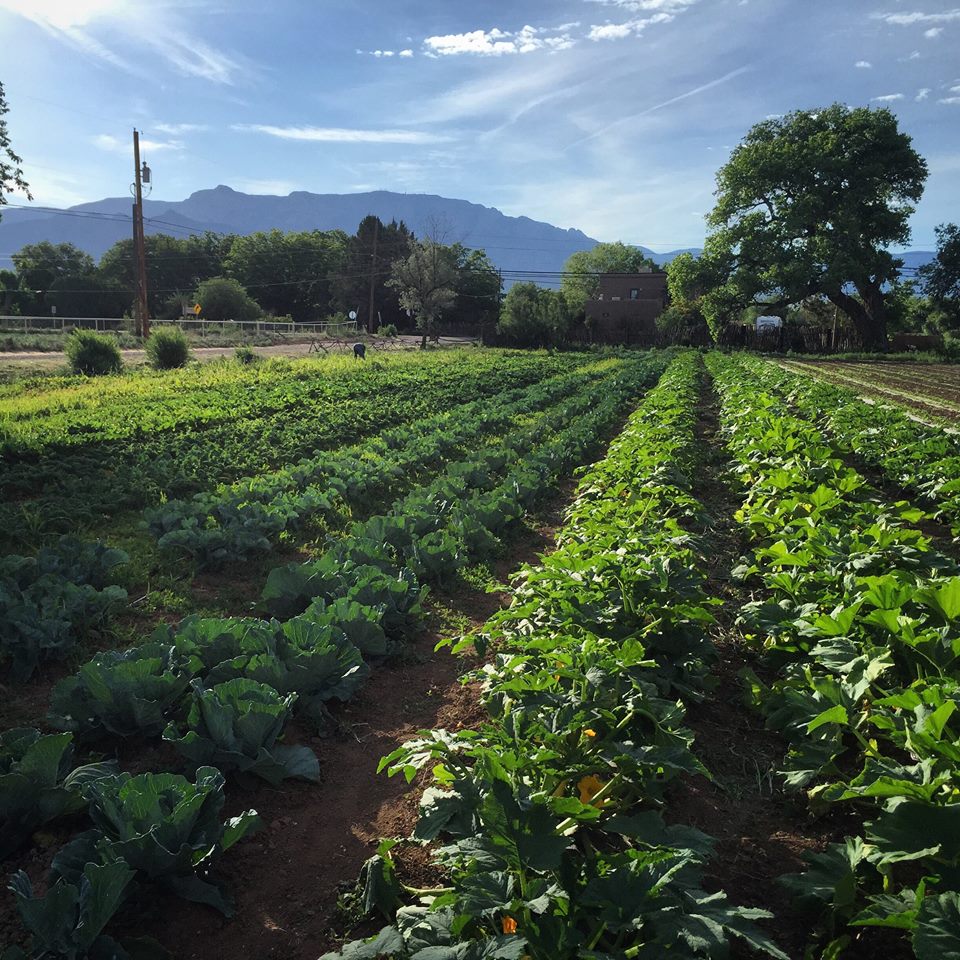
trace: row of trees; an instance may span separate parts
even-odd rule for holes
[[[153,317],[179,317],[185,304],[200,303],[206,317],[243,319],[251,315],[286,316],[302,323],[353,310],[366,322],[372,302],[374,322],[401,324],[407,319],[401,288],[391,282],[400,265],[419,249],[434,252],[444,269],[443,281],[454,294],[444,306],[444,318],[471,325],[497,319],[501,278],[483,251],[470,250],[460,244],[418,241],[403,222],[383,223],[371,215],[363,220],[354,236],[341,231],[260,232],[245,236],[208,233],[182,238],[159,234],[146,237],[149,307]],[[0,303],[6,313],[49,314],[52,307],[59,316],[121,316],[131,308],[135,284],[132,240],[120,240],[97,261],[72,244],[30,243],[13,256],[14,271],[0,271]]]

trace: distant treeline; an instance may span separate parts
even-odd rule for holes
[[[355,310],[366,326],[372,297],[375,324],[414,325],[399,305],[398,292],[387,284],[396,262],[408,255],[415,238],[403,222],[382,223],[377,217],[367,216],[352,236],[341,230],[289,232],[275,230],[244,235],[203,234],[181,238],[158,234],[145,237],[149,306],[152,317],[173,318],[207,297],[212,311],[231,310],[239,320],[255,315],[285,317],[300,322],[316,321]],[[120,317],[132,314],[135,289],[135,264],[132,239],[117,241],[98,261],[72,244],[43,242],[26,245],[12,257],[15,270],[0,270],[0,313],[81,317]],[[440,246],[455,275],[453,304],[445,312],[444,321],[470,326],[497,321],[501,288],[499,273],[484,252],[453,244]]]

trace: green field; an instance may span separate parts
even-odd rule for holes
[[[0,901],[0,940],[14,957],[145,957],[145,936],[180,960],[212,956],[459,958],[938,957],[960,957],[960,727],[954,715],[960,694],[960,439],[903,407],[861,399],[857,378],[740,355],[676,350],[602,354],[473,350],[393,355],[362,364],[349,359],[220,362],[178,371],[15,383],[0,390],[4,557],[0,559],[0,858],[12,884]],[[930,389],[928,368],[887,365],[882,388],[953,402],[947,385]]]

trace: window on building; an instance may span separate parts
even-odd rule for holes
[[[635,288],[630,289],[629,300],[639,300],[639,289]]]

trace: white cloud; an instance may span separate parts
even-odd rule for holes
[[[723,84],[753,69],[751,66],[742,66],[718,78],[638,112],[619,119],[568,145],[567,150],[573,147],[597,138],[623,123],[630,122],[658,111]]]
[[[868,61],[863,60],[855,62],[855,68],[868,69],[872,68],[872,63]]]
[[[184,123],[176,123],[172,124],[164,123],[158,123],[153,125],[153,129],[159,132],[167,134],[172,136],[176,136],[184,133],[205,131],[210,129],[208,125],[204,124]]]
[[[402,58],[410,58],[414,56],[414,53],[412,49],[404,49],[399,52],[398,56]]]
[[[884,95],[871,98],[873,102],[892,102],[904,99],[904,94],[900,93]]]
[[[960,96],[953,96],[939,99],[937,103],[946,104],[960,104]]]
[[[914,99],[918,102],[926,100],[931,92],[931,88],[921,88]]]
[[[647,26],[654,24],[671,22],[675,17],[673,13],[659,12],[650,17],[631,20],[620,24],[593,25],[587,38],[594,41],[613,39],[620,39],[630,36],[638,36],[643,33]]]
[[[910,25],[918,23],[939,23],[960,20],[960,7],[940,13],[929,14],[921,12],[899,13],[875,13],[870,16],[874,19],[878,19],[890,24],[899,25]]]
[[[421,144],[445,142],[450,141],[448,137],[415,131],[383,129],[378,130],[300,126],[280,126],[264,124],[236,124],[231,127],[236,131],[261,133],[285,140],[319,142]]]
[[[924,36],[929,39],[933,39],[939,36],[943,31],[944,27],[936,27],[928,29],[924,32]]]
[[[672,13],[678,12],[695,4],[699,0],[590,0],[588,1],[614,6],[634,12],[643,12],[654,11]]]
[[[196,5],[188,0],[174,0],[153,5],[147,18],[136,5],[120,0],[0,0],[0,7],[30,20],[53,36],[92,57],[139,76],[154,76],[150,66],[144,63],[144,52],[167,62],[178,73],[220,84],[232,84],[242,67],[238,60],[197,38],[197,31],[189,27],[178,15],[175,8],[181,6],[191,9]],[[106,30],[116,45],[116,50],[95,35],[100,30]]]
[[[561,50],[574,46],[575,40],[566,32],[557,33],[546,29],[527,25],[517,32],[505,31],[495,27],[488,31],[480,29],[463,33],[428,37],[423,41],[427,55],[436,57],[468,54],[486,56],[497,56],[511,54],[522,54],[544,49]]]
[[[296,190],[301,189],[300,185],[292,181],[279,179],[255,179],[238,179],[232,181],[236,189],[249,194],[276,196],[286,196]]]
[[[132,140],[107,134],[101,134],[92,138],[95,145],[103,150],[114,153],[129,154],[132,150]],[[177,140],[163,141],[152,140],[141,137],[139,141],[140,150],[142,154],[164,151],[178,151],[183,149],[183,143]]]

